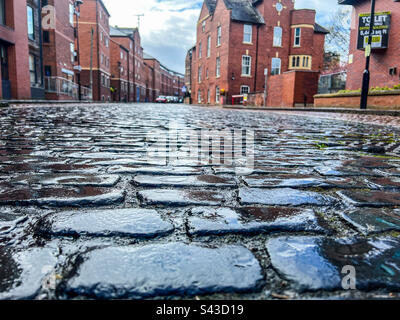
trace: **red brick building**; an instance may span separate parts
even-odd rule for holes
[[[390,87],[400,83],[399,75],[400,73],[400,60],[399,56],[400,48],[400,2],[392,0],[376,0],[376,13],[383,12],[390,13],[390,18],[391,22],[388,34],[389,41],[387,48],[372,50],[370,69],[371,75],[371,80],[370,85],[373,87]],[[349,64],[348,67],[346,88],[350,90],[356,90],[361,88],[362,84],[362,74],[365,68],[365,50],[358,50],[358,40],[359,14],[370,14],[370,10],[371,2],[366,0],[340,0],[339,3],[345,5],[353,5],[351,29],[350,50]]]
[[[133,59],[132,63],[133,63],[133,88],[134,94],[133,93],[134,100],[132,101],[139,102],[146,102],[146,70],[144,66],[143,59],[143,49],[141,45],[141,37],[138,28],[117,28],[121,31],[131,36],[133,40],[133,46],[132,50]]]
[[[5,99],[31,99],[30,78],[28,41],[27,12],[27,4],[26,0],[0,0],[0,54],[1,62],[0,74],[2,82],[0,89],[0,98]]]
[[[148,54],[144,53],[144,64],[147,72],[146,81],[146,87],[148,91],[148,102],[154,102],[161,94],[161,71],[160,62],[156,59]]]
[[[128,33],[115,27],[110,27],[111,47],[110,45],[111,63],[111,88],[113,101],[121,101],[128,102],[135,101],[134,78],[135,73],[134,66],[135,61],[134,50],[134,42],[133,33]]]
[[[42,12],[43,19],[47,16],[51,17],[56,24],[48,27],[43,26],[43,50],[44,78],[46,93],[46,99],[51,100],[78,100],[78,86],[76,82],[74,67],[76,64],[77,58],[75,42],[75,17],[74,13],[75,9],[73,0],[62,1],[54,0],[43,1],[44,6]]]
[[[299,10],[294,10],[294,0],[260,0],[256,1],[240,0],[205,0],[201,12],[197,26],[197,39],[195,52],[192,56],[192,82],[191,89],[193,101],[197,103],[232,103],[232,98],[237,95],[256,94],[263,95],[265,84],[264,70],[268,68],[268,105],[275,106],[293,106],[299,103],[312,103],[318,88],[318,77],[323,65],[325,35],[327,31],[315,22],[316,11],[307,9]],[[277,88],[286,88],[279,92]]]
[[[81,76],[81,81],[83,86],[93,88],[93,101],[111,101],[111,70],[110,47],[110,30],[109,21],[110,15],[102,0],[85,0],[83,4],[80,8],[79,31],[80,53],[80,61],[82,69]],[[91,50],[92,36],[93,31],[93,50]]]
[[[185,81],[183,75],[177,72],[171,70],[162,64],[156,59],[145,53],[144,58],[145,64],[150,67],[148,72],[152,72],[152,76],[148,79],[153,79],[152,89],[154,93],[153,96],[155,99],[159,96],[168,96],[183,97],[182,89],[184,85]]]

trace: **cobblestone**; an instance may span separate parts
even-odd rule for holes
[[[192,235],[200,235],[245,234],[251,234],[255,235],[264,233],[281,232],[287,231],[292,232],[313,232],[320,233],[324,232],[323,227],[319,226],[317,217],[312,210],[308,209],[305,210],[289,208],[263,208],[249,207],[238,210],[234,210],[229,208],[194,208],[191,212],[191,216],[188,220],[189,233]]]
[[[39,233],[60,236],[95,236],[145,238],[152,238],[158,236],[162,236],[172,232],[174,228],[172,224],[162,219],[156,210],[138,209],[112,209],[110,210],[101,210],[85,212],[64,212],[61,214],[54,214],[39,222]]]
[[[400,298],[399,274],[400,194],[400,131],[392,127],[307,116],[303,117],[282,113],[228,110],[177,105],[135,105],[100,104],[102,105],[29,106],[2,108],[0,112],[0,299],[148,298],[161,297],[168,299],[197,297],[201,299],[269,299],[290,292],[290,298],[374,298],[396,294]],[[344,265],[355,266],[357,273],[357,289],[350,292],[342,287]]]
[[[125,247],[111,247],[89,252],[81,265],[77,266],[78,274],[67,281],[66,291],[71,294],[99,298],[141,298],[176,294],[192,296],[200,294],[230,291],[245,292],[254,289],[263,278],[259,264],[250,251],[243,247],[235,246],[226,246],[219,248],[209,248],[179,243],[168,243],[170,244],[145,246],[141,248]],[[113,267],[117,265],[117,270]]]
[[[268,241],[267,248],[270,255],[272,264],[285,278],[296,283],[300,290],[336,290],[342,288],[342,271],[345,266],[353,266],[356,271],[356,288],[366,290],[381,288],[388,288],[396,290],[400,287],[400,267],[399,263],[400,249],[400,241],[394,238],[358,239],[335,239],[312,237],[280,237]]]

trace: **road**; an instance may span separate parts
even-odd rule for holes
[[[400,133],[396,128],[299,114],[227,110],[176,105],[92,105],[12,107],[0,110],[0,299],[33,299],[118,298],[139,299],[161,297],[228,299],[399,298],[400,280],[400,150]]]

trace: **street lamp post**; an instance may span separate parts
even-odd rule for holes
[[[75,8],[76,22],[76,28],[77,48],[77,57],[78,65],[76,68],[77,72],[78,92],[78,98],[80,102],[82,99],[82,94],[81,75],[80,55],[79,35],[79,23],[80,11],[80,7],[83,3],[83,1],[81,0],[76,0],[74,3]]]
[[[370,79],[370,73],[369,69],[370,65],[371,50],[373,31],[375,19],[375,0],[371,0],[371,15],[370,26],[369,30],[368,43],[366,49],[366,66],[363,74],[361,98],[360,109],[367,109],[368,95],[369,91]]]

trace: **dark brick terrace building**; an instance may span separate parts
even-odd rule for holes
[[[300,103],[312,103],[318,88],[318,77],[323,65],[325,35],[328,31],[315,22],[316,11],[307,9],[294,10],[294,0],[205,0],[201,12],[197,26],[197,39],[195,52],[192,56],[192,75],[191,88],[193,102],[206,104],[231,103],[233,96],[240,95],[253,94],[256,100],[255,104],[262,104],[265,79],[264,70],[268,69],[268,106],[293,106]]]

